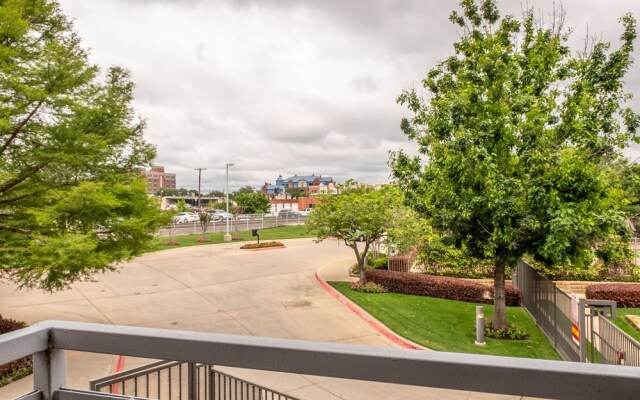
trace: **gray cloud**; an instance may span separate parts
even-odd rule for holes
[[[388,180],[387,151],[405,148],[415,152],[416,145],[406,141],[399,129],[400,119],[409,112],[394,102],[403,88],[418,87],[430,68],[451,53],[459,33],[447,18],[455,3],[419,0],[396,1],[388,0],[357,1],[329,0],[222,0],[218,1],[180,0],[112,0],[99,5],[81,0],[61,0],[62,9],[72,17],[85,46],[91,48],[91,60],[104,68],[115,63],[131,69],[136,86],[135,108],[148,120],[147,139],[158,146],[158,163],[178,174],[178,186],[196,187],[198,167],[203,167],[203,188],[220,190],[224,185],[226,162],[235,162],[229,177],[231,187],[250,185],[256,187],[281,175],[321,173],[342,180],[350,178],[374,183]],[[622,30],[617,19],[629,10],[640,19],[640,2],[629,0],[606,2],[599,0],[564,0],[568,25],[574,29],[571,46],[578,49],[587,29],[615,43]],[[631,71],[627,77],[628,89],[640,98],[640,75]],[[501,12],[520,15],[523,3],[501,0]],[[551,10],[555,0],[535,0],[528,3],[539,10]]]

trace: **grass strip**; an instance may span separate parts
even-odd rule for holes
[[[395,293],[378,293],[370,294],[357,292],[350,289],[348,282],[329,282],[330,285],[402,337],[434,350],[453,352],[543,359],[560,360],[561,358],[544,335],[537,327],[532,317],[521,307],[507,307],[507,318],[510,323],[514,323],[531,335],[528,340],[502,340],[486,338],[486,346],[475,346],[475,309],[478,304],[420,296],[407,295]],[[493,306],[484,304],[485,317],[493,313]]]
[[[178,243],[175,245],[168,245],[169,237],[160,237],[154,238],[146,252],[148,253],[157,251],[182,247],[225,243],[224,238],[225,233],[208,233],[204,236],[210,241],[202,242],[197,241],[203,236],[200,234],[196,234],[175,236],[171,239]],[[305,225],[290,225],[271,228],[259,229],[260,241],[267,241],[300,238],[312,238],[316,236],[309,232]],[[239,237],[238,242],[249,241],[257,241],[257,238],[252,236],[252,231],[247,231],[229,232],[235,237]]]
[[[617,317],[611,321],[615,324],[615,325],[635,339],[640,342],[640,331],[637,330],[625,316],[628,315],[640,315],[640,308],[617,308]]]

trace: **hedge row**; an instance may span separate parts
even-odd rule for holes
[[[587,286],[585,292],[587,298],[597,300],[611,300],[616,301],[619,307],[640,307],[640,284],[628,284],[613,283],[609,284],[595,284]]]
[[[23,375],[25,372],[29,372],[31,368],[32,359],[30,356],[0,366],[0,382],[6,381],[10,381],[12,376],[19,374]],[[23,322],[9,319],[4,319],[0,317],[0,334],[11,332],[28,326]]]
[[[479,283],[458,278],[455,278],[381,270],[366,270],[365,276],[368,281],[382,285],[392,292],[414,295],[418,295],[477,303],[493,303],[493,286],[483,285]],[[507,306],[518,306],[521,302],[520,291],[516,286],[505,285],[505,298]]]

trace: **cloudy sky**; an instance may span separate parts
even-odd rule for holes
[[[138,114],[148,120],[147,139],[158,147],[157,163],[176,173],[179,187],[197,188],[198,173],[193,168],[208,168],[202,172],[202,191],[223,189],[225,182],[225,163],[232,162],[229,179],[231,190],[247,184],[257,188],[266,181],[273,182],[277,176],[320,174],[342,181],[351,178],[361,182],[388,182],[388,150],[415,148],[403,137],[398,124],[409,113],[394,101],[403,88],[420,87],[420,81],[437,62],[451,54],[459,32],[447,19],[457,3],[434,0],[306,0],[59,0],[65,13],[72,18],[86,48],[91,48],[91,61],[103,67],[116,64],[129,69],[137,86],[135,104]],[[627,11],[640,20],[640,0],[564,0],[568,26],[573,27],[572,44],[578,50],[587,30],[617,44],[621,29],[618,19]],[[634,108],[640,111],[640,64],[627,77],[628,89],[635,93]],[[499,5],[503,13],[520,15],[524,1],[502,0]],[[553,9],[553,0],[531,0],[527,2],[544,16]],[[640,63],[640,51],[636,50],[635,59]]]

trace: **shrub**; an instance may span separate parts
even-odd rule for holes
[[[388,259],[386,254],[381,254],[376,258],[373,252],[369,252],[367,259],[367,268],[382,269],[386,269],[388,264]],[[359,267],[357,261],[353,266],[351,270],[351,274],[358,275],[359,273]]]
[[[378,269],[384,269],[386,268],[388,263],[388,259],[386,254],[381,254],[376,258],[371,255],[367,258],[368,264],[369,265],[373,268]]]
[[[440,298],[477,303],[492,303],[493,293],[493,287],[484,285],[479,283],[458,278],[445,277],[372,269],[365,272],[366,280],[372,282],[379,284],[385,287],[391,292]],[[505,288],[505,297],[507,306],[515,306],[520,305],[520,290],[508,284]]]
[[[355,281],[350,284],[350,288],[353,290],[364,293],[385,293],[389,291],[383,286],[373,282],[367,282],[363,284],[359,281]]]
[[[495,330],[492,326],[492,319],[485,319],[485,337],[493,338],[497,339],[514,340],[525,340],[529,338],[529,334],[522,329],[514,324],[507,324],[507,326],[503,328]]]
[[[246,244],[240,247],[240,249],[258,249],[265,248],[280,247],[284,247],[284,244],[280,242],[272,241],[273,242],[254,243]]]
[[[32,369],[32,357],[26,357],[0,366],[0,387],[31,373]],[[4,319],[0,317],[0,334],[11,332],[26,327],[26,323],[10,319]]]
[[[629,284],[612,283],[608,284],[596,284],[587,286],[585,293],[588,299],[603,300],[611,300],[616,301],[619,307],[640,307],[640,284]]]

